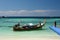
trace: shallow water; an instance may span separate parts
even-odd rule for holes
[[[47,19],[46,17],[46,23],[44,27],[43,25],[43,30],[38,30],[28,31],[24,31],[14,32],[12,28],[13,28],[13,26],[19,22],[20,22],[21,26],[25,24],[31,23],[36,24],[38,24],[40,20],[42,22],[45,20],[42,18],[0,18],[0,36],[57,36],[57,34],[48,28],[50,27],[48,26],[53,26],[53,22],[57,20],[60,20],[59,18],[53,18]],[[58,24],[60,23],[59,21]]]

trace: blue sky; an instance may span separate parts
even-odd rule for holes
[[[60,0],[0,0],[0,16],[60,16]]]

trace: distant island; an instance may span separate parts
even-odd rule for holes
[[[0,16],[0,18],[60,18],[60,17],[56,17],[46,16]]]

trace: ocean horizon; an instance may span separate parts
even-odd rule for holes
[[[60,16],[0,16],[0,18],[60,18]]]

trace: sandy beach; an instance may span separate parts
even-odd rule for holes
[[[23,37],[11,36],[0,36],[0,40],[60,40],[60,36],[47,36],[35,37]]]

